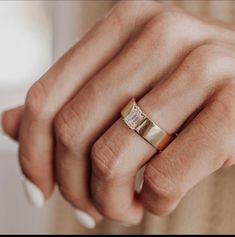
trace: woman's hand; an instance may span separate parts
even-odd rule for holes
[[[124,1],[117,4],[109,14],[98,22],[84,38],[68,52],[30,89],[24,106],[4,113],[3,124],[5,132],[18,139],[20,146],[20,161],[24,175],[41,190],[46,200],[51,194],[56,181],[64,198],[77,209],[78,217],[87,227],[93,227],[103,216],[126,224],[137,224],[142,220],[144,208],[157,215],[164,215],[172,212],[184,195],[198,182],[221,167],[235,164],[235,32],[220,23],[198,19],[179,9],[165,6],[159,3],[150,1]],[[135,133],[119,118],[121,110],[132,97],[139,100],[138,104],[147,115],[169,134],[173,134],[181,128],[178,137],[161,153],[156,156],[156,149]],[[134,187],[135,176],[138,170],[146,164],[143,187],[140,194],[135,194]]]

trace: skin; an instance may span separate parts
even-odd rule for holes
[[[127,224],[138,224],[141,220],[145,209],[157,215],[166,215],[172,212],[186,193],[195,185],[209,175],[224,166],[232,166],[235,162],[235,82],[235,33],[233,29],[220,23],[194,17],[180,9],[165,6],[159,3],[150,1],[124,1],[118,3],[107,16],[103,18],[68,52],[40,79],[29,90],[25,104],[21,107],[5,112],[3,118],[5,132],[18,141],[20,146],[20,161],[24,175],[38,186],[47,198],[51,196],[55,183],[59,186],[62,195],[71,205],[84,211],[90,215],[98,222],[104,217]],[[136,98],[143,111],[164,130],[171,134],[179,131],[178,136],[163,152],[157,155],[153,147],[126,126],[120,118],[120,111],[132,97]],[[135,174],[146,164],[143,188],[139,194],[135,193],[134,188]]]

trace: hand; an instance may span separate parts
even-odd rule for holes
[[[198,19],[179,9],[165,6],[156,2],[123,1],[117,4],[110,13],[98,22],[83,39],[68,52],[30,89],[24,106],[4,113],[3,122],[5,132],[18,139],[20,146],[20,161],[24,175],[43,192],[45,198],[49,198],[56,181],[64,198],[76,208],[88,214],[90,223],[84,223],[90,228],[104,216],[123,223],[136,224],[140,222],[143,216],[144,208],[157,215],[165,215],[173,211],[184,195],[196,184],[210,174],[224,166],[229,166],[235,164],[235,86],[234,82],[235,72],[235,32],[221,23]],[[156,149],[127,127],[125,123],[119,118],[121,110],[132,97],[139,99],[138,104],[147,115],[169,134],[173,134],[181,128],[178,137],[161,153],[156,155]],[[134,178],[138,170],[146,164],[143,189],[139,195],[134,192]]]

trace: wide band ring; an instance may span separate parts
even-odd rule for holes
[[[133,98],[123,109],[121,112],[121,114],[125,123],[126,123],[128,127],[136,132],[149,143],[153,146],[160,152],[164,150],[171,142],[174,138],[174,136],[169,134],[162,129],[145,114],[140,108],[137,104]]]

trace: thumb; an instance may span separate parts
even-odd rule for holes
[[[0,114],[0,131],[1,131],[13,139],[16,140],[18,139],[19,130],[21,121],[21,119],[24,107],[22,106],[12,109],[8,110],[1,113]]]

